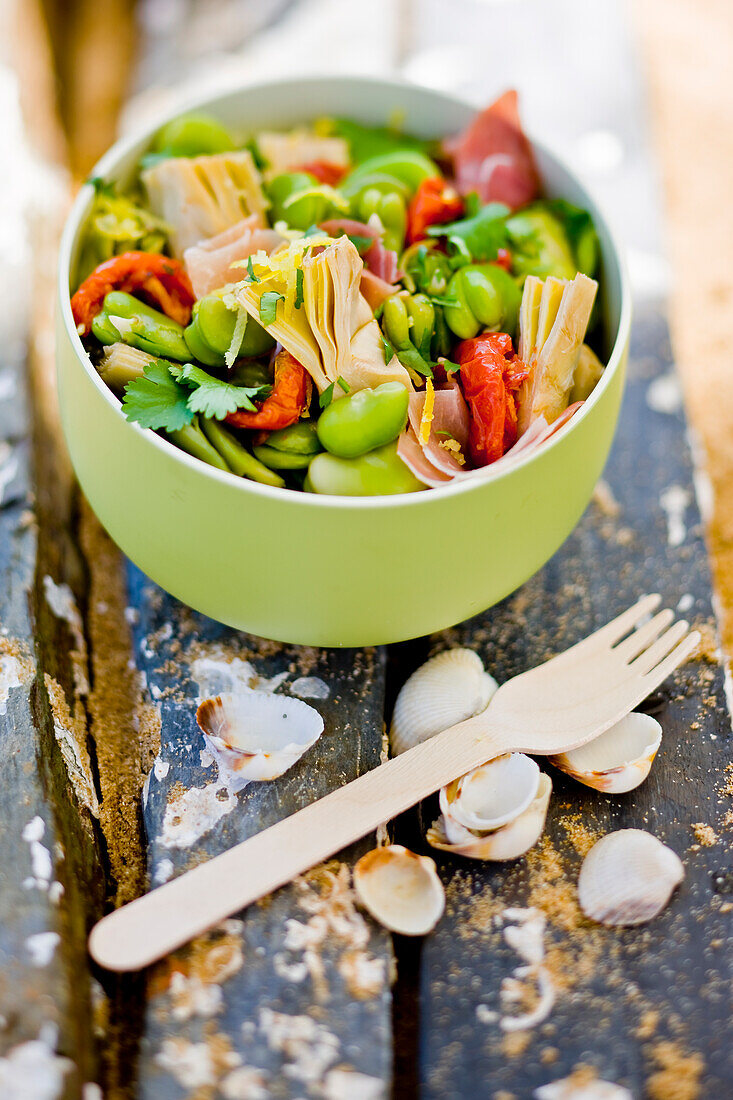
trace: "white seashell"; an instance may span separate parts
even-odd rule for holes
[[[241,694],[227,693],[203,700],[196,713],[196,720],[205,736],[207,744],[222,770],[242,785],[250,780],[271,780],[284,773],[318,740],[325,726],[317,710],[298,699],[265,692],[249,691]]]
[[[464,857],[484,860],[501,861],[516,859],[523,855],[536,844],[543,832],[552,788],[551,778],[541,772],[537,794],[526,810],[506,825],[494,831],[481,834],[467,829],[456,822],[452,823],[451,834],[453,841],[448,839],[444,816],[437,820],[427,832],[426,839],[431,846]]]
[[[354,869],[354,887],[358,898],[374,919],[392,931],[407,935],[425,935],[438,923],[445,906],[445,893],[432,859],[414,853],[400,845],[391,845],[374,849],[361,857]]]
[[[684,867],[678,855],[651,834],[639,829],[625,829],[606,835],[591,848],[582,864],[578,881],[578,898],[581,909],[591,919],[607,925],[635,925],[651,920],[665,908],[674,890],[684,878]]]
[[[440,790],[439,799],[440,808],[445,820],[446,832],[451,841],[462,839],[461,831],[453,832],[453,824],[481,833],[495,830],[515,819],[527,809],[537,795],[540,779],[540,769],[534,760],[521,752],[502,755],[467,773]]]
[[[474,651],[464,648],[454,648],[437,654],[417,669],[402,686],[396,701],[390,731],[390,741],[393,754],[399,754],[452,726],[484,710],[499,685],[484,669],[480,658]]]
[[[662,726],[652,717],[643,713],[632,712],[589,743],[567,753],[549,757],[551,763],[580,782],[595,789],[609,793],[625,793],[637,787],[647,778],[662,739]]]

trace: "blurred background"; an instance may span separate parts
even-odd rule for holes
[[[733,215],[727,195],[733,182],[733,5],[727,0],[441,0],[103,0],[0,0],[0,115],[4,124],[0,186],[0,289],[8,306],[3,331],[5,346],[22,345],[30,318],[43,311],[40,280],[52,281],[53,245],[70,193],[116,136],[203,92],[265,77],[322,71],[388,74],[455,92],[483,106],[509,85],[518,88],[527,130],[562,155],[598,197],[625,243],[637,303],[671,295],[670,317],[680,371],[693,423],[705,445],[719,500],[710,531],[717,556],[733,579],[733,404],[729,375],[733,289],[729,258],[733,244]],[[34,322],[42,354],[52,355],[41,319]],[[719,587],[727,599],[733,592],[733,580],[719,572]]]

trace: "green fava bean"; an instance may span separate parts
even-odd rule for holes
[[[347,459],[328,453],[318,454],[311,462],[304,484],[304,490],[318,494],[357,496],[388,495],[420,491],[425,489],[397,454],[397,442],[393,441],[357,458]]]
[[[201,426],[205,435],[212,446],[226,462],[228,467],[239,476],[276,487],[285,487],[284,480],[265,466],[244,447],[234,435],[213,418],[201,419]]]
[[[211,155],[234,150],[234,143],[227,129],[214,117],[204,113],[196,113],[177,118],[163,126],[156,136],[153,146],[154,152],[174,157],[193,157],[201,155]]]
[[[102,312],[92,322],[92,331],[102,343],[107,344],[121,341],[157,357],[171,358],[186,362],[190,355],[184,336],[183,326],[129,294],[112,291],[105,296]]]
[[[512,266],[517,273],[523,275],[534,275],[542,279],[553,276],[572,280],[578,271],[570,243],[559,219],[546,209],[538,208],[529,208],[507,219],[506,224],[512,246]]]
[[[348,209],[348,203],[334,190],[325,186],[309,173],[281,173],[270,182],[268,189],[268,194],[271,204],[270,217],[273,224],[279,220],[284,220],[290,227],[303,230],[326,219],[335,212],[344,214]]]
[[[223,363],[223,355],[213,351],[203,339],[199,330],[196,315],[184,331],[184,338],[189,349],[191,356],[197,361],[207,366],[214,367],[220,367]]]
[[[283,469],[287,470],[306,469],[315,455],[321,450],[315,423],[309,420],[303,420],[291,426],[271,432],[264,444],[253,448],[256,458],[272,469]]]
[[[446,292],[446,299],[455,303],[444,307],[445,321],[453,333],[461,339],[471,339],[482,330],[504,331],[512,335],[516,329],[521,293],[515,280],[502,268],[494,263],[463,266],[453,274]]]
[[[167,437],[183,450],[204,462],[226,472],[231,472],[229,466],[217,450],[209,441],[202,431],[197,416],[190,424],[179,430],[166,432]]]
[[[419,152],[405,149],[374,156],[362,162],[351,174],[350,181],[355,181],[364,176],[375,173],[382,173],[394,177],[407,186],[411,194],[415,193],[422,182],[426,179],[441,176],[440,168],[430,158]]]
[[[363,389],[351,395],[335,400],[323,412],[317,422],[318,437],[324,448],[332,454],[344,458],[355,458],[396,439],[406,425],[409,395],[408,390],[400,382],[386,382],[373,389]]]
[[[210,293],[198,302],[196,316],[198,331],[204,342],[215,352],[219,353],[222,358],[231,346],[237,319],[237,313],[226,305],[220,295]],[[271,349],[276,341],[254,318],[248,316],[242,343],[237,352],[238,357],[256,357]]]

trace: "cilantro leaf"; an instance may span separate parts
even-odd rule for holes
[[[445,236],[461,254],[468,254],[473,261],[486,261],[495,259],[499,248],[504,246],[507,239],[506,218],[510,212],[508,207],[500,203],[488,203],[472,216],[449,224],[430,226],[426,232],[431,236]]]
[[[188,405],[189,392],[174,379],[165,360],[155,359],[144,367],[144,376],[133,380],[126,386],[122,406],[128,421],[139,423],[141,427],[174,431],[179,430],[191,423],[194,412]]]
[[[447,375],[451,375],[459,372],[461,368],[460,364],[451,361],[446,358],[442,357],[439,360],[440,365],[445,369]]]
[[[205,418],[224,419],[226,415],[241,408],[251,411],[256,411],[252,398],[261,397],[269,387],[255,387],[237,386],[223,381],[209,374],[194,364],[188,363],[181,368],[180,379],[195,388],[188,395],[188,408],[194,413],[201,413]]]
[[[319,405],[322,410],[332,403],[335,383],[333,381],[319,396]]]
[[[304,301],[304,273],[302,268],[297,268],[296,273],[296,290],[294,302],[294,306],[296,309],[300,309]]]
[[[254,271],[252,256],[250,255],[247,261],[247,271],[250,282],[257,283],[261,281]]]
[[[259,307],[259,316],[261,324],[265,327],[272,324],[276,321],[278,301],[284,300],[284,295],[275,291],[267,291],[261,295]]]

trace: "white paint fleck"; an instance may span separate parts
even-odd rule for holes
[[[211,1051],[205,1042],[193,1043],[181,1038],[168,1038],[163,1041],[161,1049],[155,1056],[155,1063],[166,1071],[183,1087],[189,1089],[212,1087],[217,1084],[217,1076]]]
[[[693,608],[695,601],[693,595],[689,593],[686,593],[679,599],[676,610],[682,614],[686,613]]]
[[[65,763],[71,784],[81,805],[87,808],[94,817],[98,818],[100,810],[92,772],[90,759],[85,745],[81,744],[75,730],[64,725],[54,716],[53,721],[54,735]]]
[[[82,1087],[82,1095],[81,1100],[104,1100],[104,1099],[101,1087],[95,1083],[85,1083]]]
[[[687,532],[685,520],[686,511],[691,502],[691,495],[689,491],[677,484],[672,484],[660,494],[660,505],[666,515],[668,532],[667,540],[670,547],[678,547],[684,542]]]
[[[60,941],[59,933],[52,932],[40,932],[27,937],[25,941],[25,945],[31,957],[32,966],[43,967],[49,964]]]
[[[383,1100],[387,1094],[385,1083],[379,1079],[347,1068],[336,1068],[328,1071],[323,1086],[323,1095],[326,1100]]]
[[[681,387],[677,376],[674,370],[670,371],[654,379],[647,388],[646,399],[648,406],[655,412],[672,415],[680,411],[683,403]]]
[[[153,882],[157,884],[162,884],[169,881],[174,871],[173,861],[168,858],[164,858],[159,863],[153,876]]]
[[[196,975],[188,976],[179,971],[174,971],[171,980],[169,990],[172,1001],[171,1014],[175,1020],[185,1021],[194,1017],[211,1018],[223,1009],[223,991],[217,983],[205,983]]]
[[[160,756],[157,756],[153,765],[153,769],[156,780],[159,782],[167,776],[170,769],[170,762],[161,760]]]
[[[268,1100],[269,1094],[267,1089],[264,1071],[253,1067],[241,1066],[230,1073],[221,1083],[219,1087],[224,1100]]]
[[[68,624],[76,653],[79,659],[74,662],[73,669],[75,686],[78,694],[85,695],[89,693],[89,686],[84,667],[86,660],[86,643],[81,616],[72,591],[67,583],[57,584],[47,573],[43,579],[44,594],[47,603],[54,615]]]
[[[43,1029],[37,1040],[30,1040],[11,1048],[5,1057],[0,1057],[0,1096],[5,1100],[58,1100],[62,1093],[65,1075],[73,1069],[73,1063],[67,1058],[57,1055],[55,1050],[56,1028]]]
[[[48,891],[48,895],[49,901],[53,904],[58,904],[65,893],[65,889],[61,882],[55,881],[50,884]]]
[[[8,698],[12,689],[19,686],[23,683],[22,674],[22,667],[20,662],[13,654],[4,653],[0,658],[0,715],[6,714]]]
[[[139,620],[139,612],[137,608],[128,606],[124,610],[124,615],[126,622],[130,625],[136,625]]]
[[[0,401],[6,400],[14,395],[17,387],[16,378],[13,372],[8,369],[4,369],[0,375]]]
[[[499,1018],[499,1013],[490,1009],[487,1004],[479,1003],[476,1007],[475,1013],[478,1021],[483,1024],[495,1023]]]
[[[200,766],[204,769],[210,768],[214,761],[215,757],[209,749],[206,748],[200,751]]]
[[[198,687],[198,701],[224,693],[243,693],[249,690],[273,692],[288,678],[289,673],[283,672],[269,678],[260,676],[251,662],[237,657],[231,658],[216,655],[217,651],[213,650],[211,655],[196,658],[191,665],[191,674]]]
[[[528,965],[515,967],[512,976],[503,979],[500,991],[503,1013],[498,1022],[501,1029],[508,1032],[528,1029],[544,1021],[552,1010],[555,1000],[555,990],[549,973],[543,964],[545,956],[544,935],[546,920],[545,915],[536,907],[525,908],[507,908],[502,915],[503,919],[511,923],[504,927],[504,939]],[[507,1010],[525,998],[532,985],[536,986],[536,1000],[533,1008],[525,1014],[511,1014]]]
[[[221,819],[233,810],[237,802],[236,796],[216,780],[202,788],[197,787],[191,788],[166,805],[160,843],[166,848],[185,849],[194,843],[213,828]]]
[[[580,1084],[571,1076],[541,1086],[534,1091],[535,1100],[634,1100],[632,1093],[624,1087],[597,1078]]]
[[[336,1061],[339,1055],[339,1041],[335,1035],[308,1015],[289,1015],[265,1007],[260,1009],[259,1023],[271,1050],[282,1053],[284,1057],[283,1073],[287,1077],[307,1083],[320,1081],[329,1067]]]
[[[289,686],[290,693],[300,698],[305,699],[309,698],[325,700],[330,697],[330,688],[320,677],[309,676],[296,678]]]
[[[40,842],[45,833],[45,824],[41,816],[36,816],[22,829],[22,838],[29,844],[32,874],[22,882],[25,889],[37,888],[43,891],[48,890],[53,874],[53,867],[50,851]]]
[[[18,473],[18,464],[17,457],[12,453],[12,449],[6,441],[0,441],[0,505],[4,500],[6,491]]]

